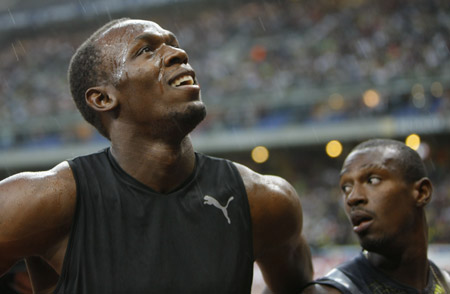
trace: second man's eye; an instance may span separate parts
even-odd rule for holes
[[[341,188],[344,194],[347,195],[351,192],[352,188],[351,186],[347,184],[348,185],[342,185]]]
[[[369,176],[368,183],[374,185],[375,185],[380,183],[381,181],[381,179],[380,178],[371,176],[370,178]]]

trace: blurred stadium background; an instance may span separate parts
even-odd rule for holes
[[[279,175],[287,179],[295,186],[303,203],[305,232],[314,254],[317,274],[322,274],[332,266],[354,255],[358,247],[342,208],[338,183],[340,165],[351,148],[364,139],[382,137],[405,140],[422,155],[435,186],[434,197],[428,209],[430,251],[440,265],[450,270],[450,145],[450,2],[434,0],[405,1],[397,0],[370,1],[366,0],[226,0],[109,0],[83,1],[63,0],[3,0],[0,5],[0,179],[19,171],[48,169],[60,161],[103,148],[107,143],[79,115],[71,99],[66,78],[67,65],[78,45],[97,28],[112,18],[129,17],[154,20],[177,35],[181,45],[188,53],[202,87],[202,96],[208,108],[208,117],[192,135],[196,150],[244,163],[259,172]],[[258,272],[254,288],[259,287]]]

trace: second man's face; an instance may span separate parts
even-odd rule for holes
[[[341,173],[340,186],[342,190],[347,215],[353,227],[353,231],[357,234],[363,248],[372,251],[378,251],[388,244],[394,245],[395,241],[401,239],[402,234],[406,234],[414,229],[415,222],[414,213],[414,201],[412,195],[413,185],[405,183],[402,172],[398,167],[396,159],[399,155],[397,150],[386,148],[368,148],[351,153],[345,161]]]

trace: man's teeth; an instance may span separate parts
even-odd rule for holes
[[[186,75],[178,78],[170,84],[172,85],[170,86],[176,87],[184,85],[192,85],[194,84],[194,80],[193,80],[192,76],[188,75]]]

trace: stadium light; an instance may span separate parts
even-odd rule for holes
[[[443,93],[443,87],[441,83],[439,82],[433,82],[431,85],[430,89],[433,96],[438,97],[438,98],[442,97]]]
[[[344,98],[341,94],[335,93],[329,96],[329,98],[328,103],[331,109],[336,110],[341,110],[344,105]]]
[[[419,135],[415,134],[410,134],[405,140],[405,144],[411,148],[415,150],[418,150],[421,142]]]
[[[370,89],[363,93],[363,101],[366,106],[370,108],[373,108],[379,105],[380,101],[380,97],[377,91],[373,90],[374,89]]]
[[[325,149],[328,156],[334,158],[339,157],[337,156],[341,155],[343,148],[341,143],[337,140],[333,140],[328,142]]]
[[[252,150],[251,154],[253,161],[255,161],[257,163],[263,163],[267,161],[269,157],[269,152],[267,148],[263,146],[257,146]]]

